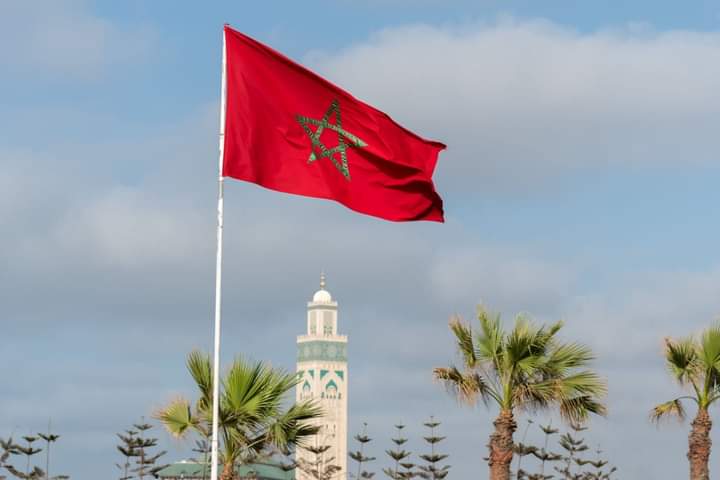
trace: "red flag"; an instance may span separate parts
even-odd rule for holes
[[[397,124],[388,115],[357,99],[345,91],[268,47],[226,26],[224,31],[226,46],[226,116],[223,167],[223,176],[252,182],[273,190],[313,197],[335,200],[355,211],[393,221],[429,220],[444,222],[442,202],[433,185],[432,176],[439,152],[446,147],[442,143],[426,140]]]

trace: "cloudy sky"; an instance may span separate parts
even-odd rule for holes
[[[237,2],[7,0],[0,2],[0,260],[0,352],[0,437],[46,429],[49,417],[60,435],[54,470],[80,480],[117,476],[114,434],[177,395],[193,393],[182,363],[189,349],[210,349],[213,306],[215,182],[222,23],[226,22],[306,64],[424,136],[448,143],[436,169],[437,188],[445,200],[448,223],[394,224],[355,214],[334,203],[279,194],[236,181],[226,187],[226,253],[223,358],[244,354],[293,370],[296,336],[304,330],[304,308],[325,269],[330,291],[340,303],[340,330],[350,336],[350,429],[368,421],[374,454],[382,459],[395,423],[402,420],[415,440],[422,434],[421,422],[431,414],[442,420],[454,479],[485,478],[484,453],[494,411],[462,408],[431,380],[431,369],[456,359],[446,320],[455,313],[471,319],[479,302],[509,319],[526,311],[540,321],[565,319],[564,337],[588,343],[598,355],[597,367],[609,381],[609,417],[593,421],[586,437],[592,446],[600,444],[625,478],[678,478],[686,474],[686,425],[651,426],[647,419],[650,406],[678,394],[659,358],[662,337],[696,332],[720,315],[719,192],[720,110],[720,7],[714,2],[635,1],[623,3],[515,0],[328,0]],[[170,460],[189,457],[189,446],[157,431]],[[710,468],[720,470],[719,453]]]

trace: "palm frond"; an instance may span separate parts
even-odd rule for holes
[[[606,382],[596,373],[587,369],[594,358],[590,348],[575,342],[562,343],[556,338],[563,325],[562,321],[546,325],[535,324],[527,315],[517,315],[512,329],[506,333],[502,328],[499,316],[489,314],[482,307],[478,313],[480,329],[474,336],[471,330],[457,320],[450,323],[458,342],[458,347],[464,352],[465,368],[453,366],[433,369],[434,378],[443,382],[448,390],[464,403],[473,404],[480,398],[487,404],[489,399],[495,400],[502,408],[511,410],[518,408],[529,411],[558,408],[562,417],[568,421],[583,422],[592,414],[604,415],[606,411],[602,400],[607,391]]]
[[[454,366],[446,368],[434,368],[433,375],[436,380],[443,382],[449,392],[456,396],[458,400],[469,405],[475,404],[479,398],[487,405],[491,398],[499,402],[498,396],[481,376],[477,372],[471,371],[464,373]]]
[[[653,408],[650,414],[651,421],[658,423],[663,419],[675,417],[683,422],[686,417],[686,412],[682,403],[681,398],[676,398],[676,399],[665,402],[658,405]]]
[[[705,368],[710,369],[714,368],[720,361],[720,324],[716,324],[703,331],[700,340],[699,356],[703,363]]]
[[[284,414],[276,418],[267,429],[267,441],[282,451],[286,451],[290,445],[308,446],[307,441],[320,430],[320,426],[315,422],[319,418],[323,416],[323,411],[319,404],[312,401],[293,404]]]
[[[210,356],[199,351],[193,351],[188,355],[186,365],[200,392],[200,396],[197,402],[198,410],[209,410],[212,408],[213,396],[213,385],[212,387],[213,375],[212,366]]]
[[[165,427],[170,434],[176,437],[182,437],[190,430],[199,429],[198,420],[192,415],[190,403],[186,399],[180,398],[175,400],[159,411],[154,415]]]
[[[502,354],[505,341],[505,335],[502,329],[499,315],[492,315],[482,307],[478,307],[478,318],[481,328],[479,333],[475,336],[476,344],[476,356],[481,359],[490,362],[498,368],[501,361],[500,357]]]
[[[566,374],[573,369],[585,367],[595,358],[590,348],[584,345],[576,343],[561,343],[552,348],[543,367],[545,375],[550,376],[561,376]]]
[[[559,410],[561,418],[568,422],[582,425],[587,421],[590,414],[602,416],[607,415],[607,410],[604,404],[600,403],[595,397],[589,395],[576,397],[560,401]]]
[[[671,373],[681,385],[685,385],[696,380],[701,371],[699,363],[698,350],[694,339],[690,338],[675,341],[668,339],[665,340],[665,357],[667,366]]]
[[[473,342],[473,334],[471,326],[462,321],[459,317],[453,317],[449,324],[452,332],[456,338],[457,348],[464,361],[465,368],[473,368],[477,364],[477,360],[474,343]]]

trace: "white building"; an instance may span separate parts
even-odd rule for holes
[[[332,463],[342,468],[333,478],[342,479],[347,478],[347,336],[338,334],[338,305],[326,289],[325,276],[321,275],[320,287],[307,306],[307,334],[298,336],[297,370],[300,380],[296,392],[296,400],[314,399],[319,403],[326,415],[320,420],[321,430],[309,444],[318,446],[327,445],[331,447],[323,456],[334,459]],[[300,449],[297,454],[298,459],[315,460],[314,455]],[[309,476],[297,469],[296,474],[298,480],[309,480]]]

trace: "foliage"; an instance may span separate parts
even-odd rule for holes
[[[37,436],[29,435],[22,437],[28,445],[25,446],[15,443],[11,437],[7,439],[0,439],[0,466],[9,472],[13,476],[22,480],[67,480],[70,476],[64,475],[48,476],[47,472],[36,466],[31,466],[31,457],[41,452],[42,449],[33,447],[33,443],[39,440]],[[13,465],[10,461],[15,456],[25,456],[25,462],[26,466],[24,471]],[[53,435],[54,439],[52,442],[57,440],[59,436]],[[38,436],[44,439],[43,433]],[[50,461],[46,459],[46,464]]]
[[[583,460],[578,456],[589,449],[582,438],[575,436],[569,432],[567,432],[560,437],[559,444],[566,453],[563,458],[564,466],[561,468],[555,467],[556,471],[562,475],[566,480],[581,480],[582,476],[580,472],[573,473],[573,468],[578,464],[577,462]],[[571,425],[571,428],[576,434],[587,429],[577,425]]]
[[[487,404],[494,401],[502,410],[513,411],[517,409],[531,412],[557,406],[561,416],[571,422],[584,422],[590,413],[603,414],[607,411],[598,399],[606,393],[605,382],[594,372],[586,368],[594,358],[590,349],[580,344],[559,342],[556,336],[564,324],[560,321],[549,326],[537,326],[521,314],[516,318],[514,328],[508,332],[503,331],[499,315],[491,315],[481,307],[478,312],[479,331],[475,331],[470,325],[457,318],[451,320],[450,327],[456,339],[458,350],[462,358],[462,369],[455,366],[434,369],[435,378],[444,382],[448,389],[464,402],[474,404],[480,400]]]
[[[457,317],[451,319],[450,324],[462,363],[461,368],[454,365],[434,369],[434,377],[442,382],[460,401],[473,405],[481,401],[487,406],[491,403],[496,403],[500,411],[493,423],[495,428],[489,439],[487,460],[492,480],[507,480],[510,476],[511,463],[515,452],[514,433],[517,428],[515,417],[518,410],[533,413],[539,410],[557,409],[561,417],[570,423],[581,423],[587,420],[590,414],[605,414],[606,410],[600,400],[606,393],[606,383],[593,371],[587,368],[594,358],[589,348],[577,343],[559,341],[557,335],[563,326],[562,322],[538,326],[523,315],[517,315],[513,329],[506,331],[502,328],[499,315],[492,315],[482,308],[478,310],[479,329],[475,330]]]
[[[663,419],[674,417],[682,420],[686,417],[685,404],[689,401],[696,405],[697,411],[688,440],[688,459],[690,463],[690,478],[706,480],[709,476],[709,459],[711,451],[711,441],[710,436],[712,425],[708,409],[720,398],[720,321],[702,332],[700,336],[691,336],[680,340],[666,339],[664,353],[666,366],[681,388],[685,389],[688,393],[655,406],[650,414],[652,421],[659,422]]]
[[[581,456],[590,449],[586,444],[584,439],[579,437],[578,433],[586,430],[586,428],[574,424],[570,426],[571,432],[567,432],[559,437],[558,442],[564,453],[556,453],[548,449],[550,438],[560,432],[549,424],[539,426],[544,436],[543,446],[541,447],[521,442],[515,445],[516,454],[520,451],[525,455],[535,459],[537,463],[534,472],[520,468],[519,461],[516,476],[516,480],[549,480],[553,479],[574,480],[610,480],[617,469],[610,466],[608,461],[601,457],[602,452],[599,448],[595,451],[596,455],[594,459],[588,459]],[[552,474],[546,474],[546,463],[561,463],[553,469],[559,476]]]
[[[134,477],[131,473],[132,462],[131,459],[140,455],[136,448],[137,440],[137,431],[133,430],[126,430],[122,433],[117,433],[116,436],[120,439],[120,444],[116,446],[117,450],[126,458],[123,464],[116,464],[116,467],[122,471],[122,475],[119,478],[119,480],[128,480]]]
[[[355,439],[360,445],[359,450],[349,453],[350,458],[358,464],[357,474],[353,475],[355,479],[370,479],[374,477],[375,473],[364,470],[362,465],[374,461],[375,457],[366,456],[364,453],[366,445],[373,440],[367,435],[367,424],[363,423],[363,433],[355,435]]]
[[[25,447],[18,444],[13,441],[12,436],[6,440],[0,438],[0,447],[2,450],[2,454],[0,454],[0,464],[12,475],[23,480],[38,480],[44,477],[46,473],[37,467],[30,468],[30,457],[40,451],[31,447],[32,442],[28,442],[29,446]],[[9,462],[12,457],[22,455],[27,456],[27,465],[25,471],[20,470]]]
[[[135,439],[136,463],[137,467],[131,471],[137,474],[137,478],[143,480],[145,476],[149,475],[153,477],[157,478],[157,473],[168,466],[167,464],[163,465],[156,464],[158,459],[167,453],[165,450],[154,454],[149,453],[148,450],[157,446],[158,438],[146,438],[144,433],[152,429],[152,425],[145,423],[133,424],[133,426],[138,433]]]
[[[200,462],[203,466],[201,479],[204,480],[207,478],[208,473],[209,460],[210,450],[211,446],[206,439],[204,439],[195,441],[195,446],[191,451],[202,454],[202,459]]]
[[[300,459],[296,462],[297,468],[309,475],[316,480],[330,480],[336,476],[341,469],[341,467],[335,464],[335,457],[327,455],[326,454],[332,447],[326,444],[321,445],[317,444],[313,446],[300,447],[304,450],[312,454],[313,458],[310,460]]]
[[[45,474],[46,480],[49,480],[50,476],[50,457],[51,445],[60,439],[60,435],[50,433],[50,424],[48,424],[48,433],[38,433],[39,437],[46,442],[46,446],[45,450],[46,454],[46,463]],[[66,476],[59,476],[62,478],[66,478]]]
[[[699,410],[707,410],[720,396],[720,322],[704,331],[699,338],[691,337],[675,340],[669,338],[665,340],[664,352],[666,367],[681,387],[689,390],[691,395],[684,395],[657,405],[651,412],[651,419],[656,422],[669,417],[676,417],[682,420],[686,417],[684,402],[688,400],[696,404]]]
[[[387,468],[383,469],[383,473],[391,479],[394,480],[403,480],[413,478],[415,475],[412,469],[415,466],[404,461],[411,455],[411,452],[407,451],[402,447],[409,440],[404,437],[402,433],[406,425],[400,424],[395,425],[396,436],[390,440],[395,444],[395,448],[384,452],[395,462],[393,468]],[[410,464],[410,468],[405,467]]]
[[[262,362],[251,362],[238,357],[221,380],[219,423],[220,459],[224,466],[223,478],[232,477],[236,466],[251,461],[261,455],[273,452],[289,453],[294,446],[302,446],[309,437],[317,433],[318,427],[312,422],[322,415],[320,408],[310,401],[293,404],[285,409],[283,403],[298,381],[297,376],[269,366]],[[212,365],[208,355],[195,351],[187,357],[187,367],[198,388],[199,396],[194,403],[184,398],[177,399],[158,412],[156,416],[173,436],[180,437],[196,434],[205,439],[209,438],[212,422]]]
[[[427,463],[418,467],[418,476],[426,480],[442,480],[449,474],[450,465],[439,466],[438,464],[446,459],[449,455],[445,454],[436,453],[436,446],[447,437],[437,436],[434,432],[440,424],[431,416],[429,421],[423,424],[424,426],[430,430],[430,435],[422,438],[430,445],[430,453],[420,455],[420,458]]]

